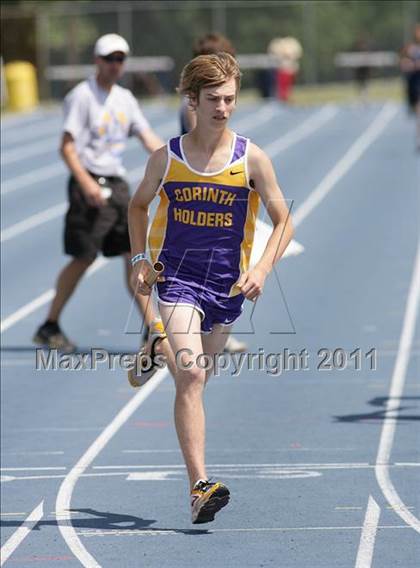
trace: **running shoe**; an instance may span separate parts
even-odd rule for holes
[[[158,353],[156,349],[159,343],[167,337],[162,322],[159,318],[156,318],[150,326],[147,340],[137,355],[136,366],[128,371],[128,381],[132,387],[137,388],[142,386],[151,379],[154,374],[163,366],[155,360]]]
[[[49,322],[47,321],[38,328],[33,338],[34,343],[50,349],[56,349],[65,353],[71,353],[75,351],[76,347],[66,336],[62,331],[57,322]]]
[[[230,335],[228,338],[224,348],[224,352],[229,353],[238,353],[247,351],[248,347],[246,343],[238,340],[233,336]]]
[[[192,524],[199,524],[213,521],[216,513],[228,503],[230,495],[229,489],[225,485],[220,482],[210,482],[210,480],[198,480],[193,487],[191,494],[191,502]]]

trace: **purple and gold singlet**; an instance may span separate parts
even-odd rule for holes
[[[173,138],[168,143],[168,161],[166,170],[159,189],[160,202],[150,230],[149,245],[153,262],[159,260],[165,264],[164,281],[177,281],[208,290],[220,296],[231,297],[241,293],[235,285],[243,271],[248,270],[259,203],[259,195],[249,185],[247,170],[247,157],[248,139],[234,134],[231,156],[225,167],[218,172],[204,173],[196,171],[187,163],[182,147],[182,137]]]

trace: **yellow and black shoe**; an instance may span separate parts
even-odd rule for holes
[[[160,360],[158,364],[156,357],[158,355],[156,348],[160,341],[167,338],[162,321],[157,317],[152,323],[150,327],[147,340],[137,356],[137,362],[136,366],[128,371],[128,381],[132,387],[137,388],[144,385],[156,373],[158,369],[163,367]]]
[[[215,514],[229,502],[230,494],[229,490],[225,485],[220,482],[211,482],[208,480],[198,480],[193,487],[191,494],[191,500],[192,524],[198,524],[210,522],[214,520]]]

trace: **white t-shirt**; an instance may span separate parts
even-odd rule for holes
[[[64,100],[64,118],[63,131],[71,134],[74,138],[78,155],[84,167],[93,173],[105,176],[124,176],[125,170],[122,164],[122,155],[128,137],[139,133],[149,128],[149,124],[140,109],[136,100],[130,91],[115,84],[108,93],[98,86],[95,76],[79,84],[67,94]]]

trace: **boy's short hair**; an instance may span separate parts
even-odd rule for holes
[[[194,44],[193,51],[193,56],[196,57],[200,55],[206,55],[220,52],[224,52],[228,53],[233,56],[237,55],[236,54],[235,49],[229,40],[224,35],[217,33],[209,33],[199,38]]]
[[[225,52],[221,52],[216,54],[202,55],[196,57],[187,64],[182,71],[178,91],[182,94],[198,100],[200,92],[203,88],[221,85],[230,79],[235,78],[238,93],[240,87],[241,73],[236,59],[231,55]]]

